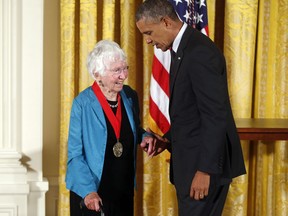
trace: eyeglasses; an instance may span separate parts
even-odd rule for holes
[[[129,66],[125,66],[127,67],[112,69],[106,69],[112,72],[114,76],[115,75],[120,75],[122,72],[126,74],[128,72]]]

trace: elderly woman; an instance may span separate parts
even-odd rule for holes
[[[89,73],[95,80],[93,85],[84,90],[74,99],[71,112],[68,142],[68,156],[66,182],[67,187],[70,191],[70,211],[71,215],[103,215],[103,211],[106,216],[133,216],[133,202],[137,144],[150,135],[140,127],[138,98],[136,92],[124,83],[128,76],[128,67],[125,54],[118,44],[107,40],[98,42],[88,57],[87,65]]]

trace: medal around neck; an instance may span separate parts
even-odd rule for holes
[[[123,152],[123,147],[122,142],[121,144],[118,140],[115,145],[114,143],[113,150],[113,152],[115,157],[121,157]]]

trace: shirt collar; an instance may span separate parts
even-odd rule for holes
[[[177,52],[179,45],[185,30],[186,30],[187,26],[187,23],[183,22],[183,24],[181,28],[173,42],[172,49],[175,53]]]

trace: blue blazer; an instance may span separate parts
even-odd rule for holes
[[[88,87],[75,98],[72,105],[69,130],[68,143],[68,154],[66,178],[66,188],[76,193],[83,198],[88,194],[92,192],[97,192],[100,184],[103,169],[106,146],[107,138],[107,130],[105,118],[103,110],[91,87]],[[134,168],[136,168],[136,161],[137,145],[141,140],[142,136],[145,131],[140,127],[139,112],[139,106],[137,93],[128,86],[126,84],[120,93],[128,116],[129,121],[134,137]]]

